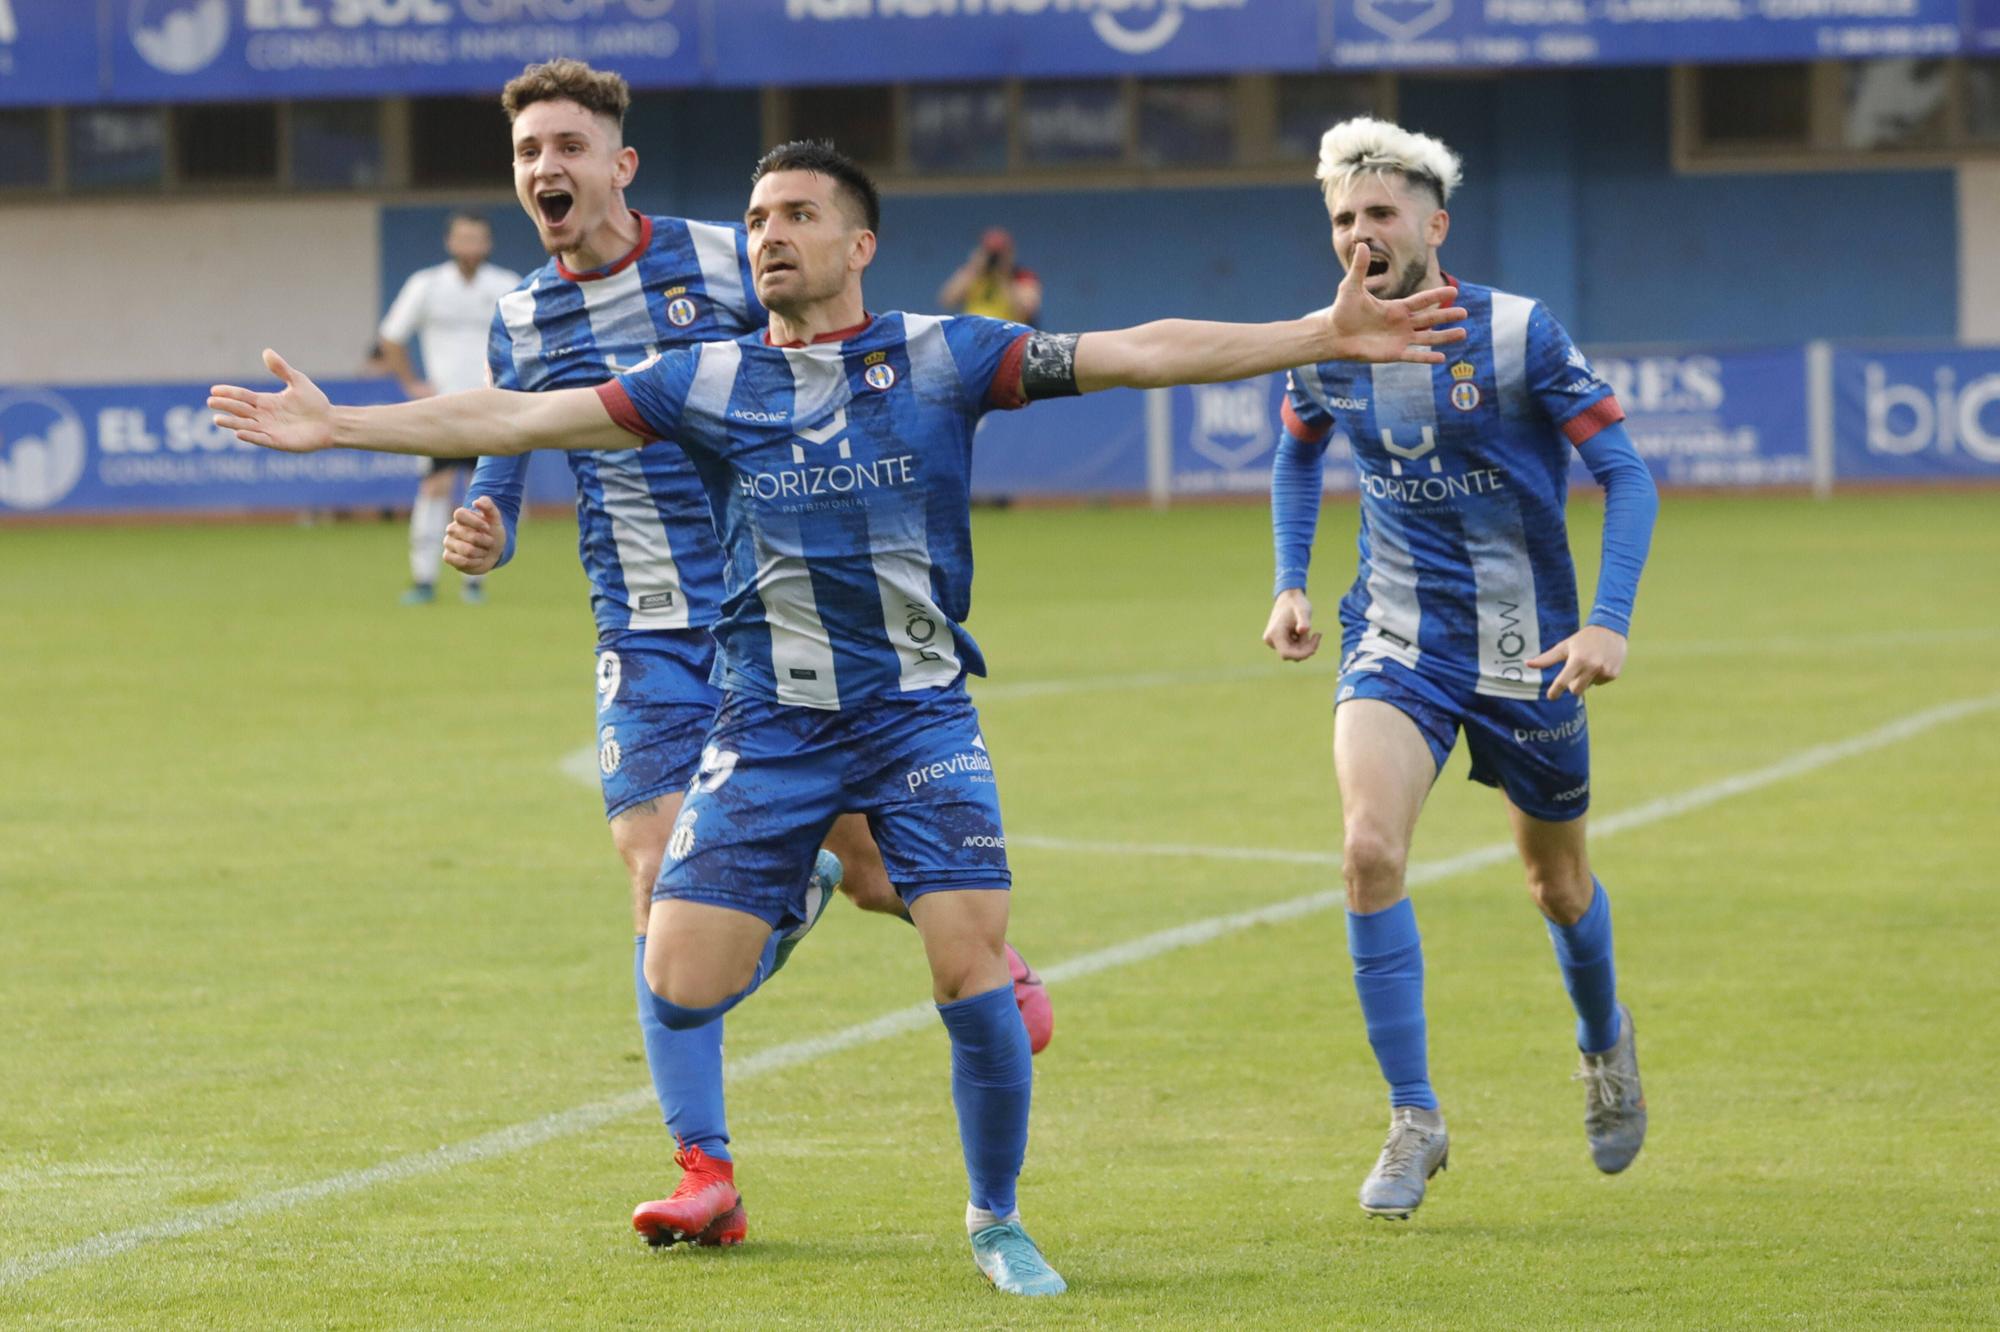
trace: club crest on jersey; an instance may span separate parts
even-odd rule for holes
[[[1450,366],[1450,373],[1454,381],[1449,393],[1449,401],[1460,412],[1470,412],[1479,405],[1482,396],[1478,386],[1472,380],[1477,371],[1469,362],[1461,361]]]
[[[671,324],[678,328],[684,328],[692,324],[698,316],[698,309],[694,301],[684,295],[673,299],[666,305],[666,317]]]
[[[895,384],[897,377],[894,368],[885,361],[868,366],[863,375],[864,381],[872,388],[878,391],[887,391]]]
[[[622,761],[622,749],[615,735],[615,727],[607,726],[601,729],[598,757],[601,772],[608,777],[616,773]]]
[[[695,843],[695,826],[700,811],[692,806],[684,806],[673,827],[667,849],[668,854],[674,861],[684,860],[693,851]]]

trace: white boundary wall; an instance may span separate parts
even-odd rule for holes
[[[0,252],[11,256],[0,328],[0,382],[77,384],[213,378],[257,373],[259,349],[271,345],[317,377],[349,376],[360,365],[381,309],[379,206],[372,201],[252,201],[223,199],[168,203],[150,199],[0,207]]]

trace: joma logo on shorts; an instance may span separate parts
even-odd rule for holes
[[[961,848],[978,848],[1005,849],[1006,843],[1004,836],[982,835],[971,835],[964,838],[961,843]]]

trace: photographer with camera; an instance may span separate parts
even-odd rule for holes
[[[994,227],[986,231],[979,245],[939,290],[939,306],[959,313],[979,315],[1033,325],[1038,322],[1042,299],[1041,281],[1029,270],[1016,264],[1013,239],[1005,229]]]

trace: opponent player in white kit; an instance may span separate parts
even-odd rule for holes
[[[493,246],[490,223],[477,213],[453,212],[444,237],[449,260],[411,273],[378,328],[384,358],[411,399],[460,391],[485,385],[487,336],[498,300],[520,282],[519,274],[487,262]],[[402,598],[404,604],[427,604],[434,600],[444,534],[452,511],[455,486],[470,470],[464,461],[433,461],[420,482],[411,512],[409,551],[411,585]],[[483,597],[482,579],[469,575],[461,588],[465,600],[476,602]],[[420,379],[408,353],[413,340],[419,345],[425,374]]]

